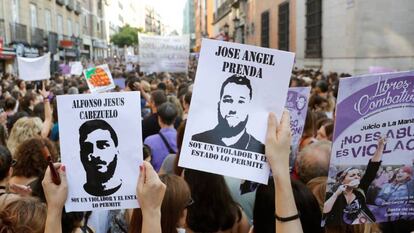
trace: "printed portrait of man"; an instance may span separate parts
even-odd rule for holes
[[[114,193],[119,190],[122,184],[122,179],[118,178],[114,175],[117,168],[118,154],[119,156],[118,145],[118,138],[116,133],[112,127],[105,120],[91,120],[83,123],[79,129],[79,140],[81,161],[86,173],[86,182],[83,187],[86,192],[95,196],[106,196]]]
[[[220,99],[218,103],[218,124],[212,129],[192,136],[192,140],[202,142],[244,150],[264,154],[264,145],[250,134],[246,130],[246,126],[249,119],[249,112],[251,108],[252,92],[252,87],[249,79],[244,76],[234,75],[225,80],[221,87],[220,94]]]

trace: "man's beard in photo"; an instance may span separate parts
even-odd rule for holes
[[[85,165],[84,164],[87,175],[87,182],[90,183],[91,181],[95,181],[92,183],[97,183],[102,185],[111,179],[114,175],[117,163],[117,156],[116,154],[114,158],[107,166],[107,170],[104,172],[99,172],[96,165],[98,161],[94,160],[90,161],[87,162],[87,165]]]
[[[247,115],[246,119],[240,122],[235,126],[230,126],[225,118],[223,118],[220,112],[220,109],[218,109],[218,128],[219,134],[218,136],[222,138],[227,138],[232,137],[237,135],[245,129],[248,121],[248,117]]]

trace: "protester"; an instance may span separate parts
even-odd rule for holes
[[[362,177],[360,169],[349,167],[337,174],[338,178],[338,184],[332,191],[327,193],[326,199],[323,211],[325,218],[326,224],[339,225],[372,222],[375,222],[375,218],[373,214],[366,205],[366,195],[369,186],[375,178],[377,172],[381,163],[385,143],[385,139],[381,138],[378,142],[378,146],[374,155],[370,160],[368,164],[364,175]]]
[[[151,156],[152,154],[151,163],[154,168],[158,173],[164,160],[168,154],[175,154],[177,151],[177,147],[176,142],[177,132],[174,127],[174,123],[177,116],[177,110],[175,105],[171,103],[167,102],[160,105],[157,110],[158,116],[158,123],[161,129],[158,134],[152,135],[148,137],[144,140],[144,144],[149,146],[151,150]]]

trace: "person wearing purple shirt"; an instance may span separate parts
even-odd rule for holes
[[[174,123],[177,116],[177,110],[175,105],[171,103],[167,102],[160,105],[157,110],[158,114],[158,122],[161,128],[158,134],[151,135],[144,140],[144,144],[150,146],[152,156],[151,163],[155,170],[158,172],[165,158],[170,154],[175,154],[177,151],[177,147],[176,140],[177,132],[174,127]]]

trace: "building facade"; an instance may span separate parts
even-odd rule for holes
[[[157,35],[164,35],[165,33],[165,26],[162,21],[160,14],[150,5],[147,5],[145,8],[145,32],[150,34]]]
[[[183,12],[183,29],[182,33],[185,35],[189,35],[190,39],[190,48],[194,50],[196,37],[195,32],[195,23],[196,19],[195,14],[194,0],[186,0],[185,6]]]
[[[108,57],[108,47],[106,31],[106,21],[104,11],[104,0],[82,0],[82,34],[83,44],[81,52],[83,58],[94,59],[100,59]]]
[[[36,0],[0,0],[0,42],[2,49],[0,56],[0,72],[12,72],[15,55],[27,57],[35,57],[51,51],[53,64],[57,67],[57,61],[62,59],[73,60],[79,57],[80,53],[81,39],[81,26],[80,17],[81,13],[79,1],[71,0]]]
[[[321,68],[325,71],[347,72],[353,74],[367,73],[370,66],[377,66],[400,70],[409,70],[414,68],[414,16],[414,2],[409,0],[395,2],[383,0],[367,0],[361,1],[351,0],[343,1],[297,0],[296,14],[302,16],[297,18],[297,53],[296,57],[298,67],[310,67]]]
[[[200,50],[201,46],[201,42],[202,38],[210,38],[214,36],[214,28],[213,24],[214,16],[214,1],[212,0],[194,0],[195,23],[195,47],[192,49],[197,52]]]

